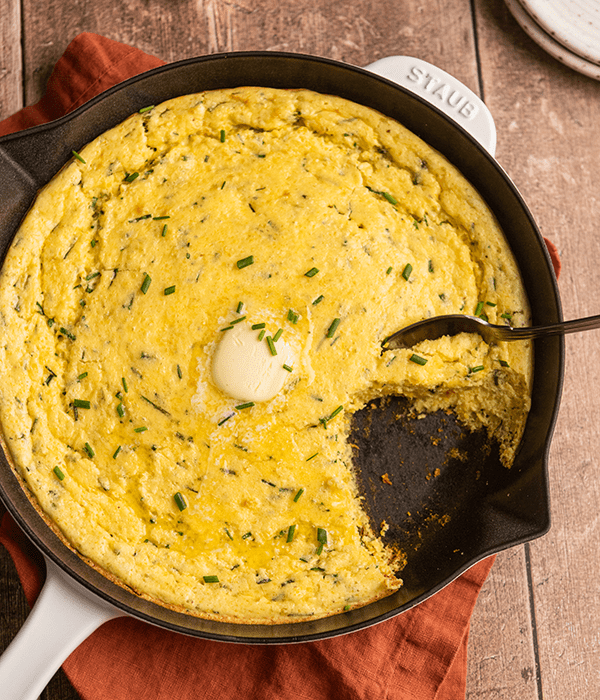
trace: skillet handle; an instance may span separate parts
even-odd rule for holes
[[[57,670],[72,651],[103,623],[123,614],[116,608],[88,592],[85,588],[62,572],[55,564],[46,558],[47,575],[43,588],[24,625],[0,658],[0,684],[2,700],[36,700]]]
[[[365,68],[394,82],[423,98],[443,112],[467,131],[494,157],[496,148],[496,131],[493,118],[488,108],[478,96],[453,76],[421,59],[403,56],[391,56],[378,60]]]

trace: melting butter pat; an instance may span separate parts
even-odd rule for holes
[[[270,400],[280,392],[290,375],[289,368],[293,367],[295,359],[293,350],[281,337],[270,345],[265,338],[259,340],[259,332],[253,329],[247,324],[240,323],[223,333],[212,360],[212,379],[216,386],[225,393],[235,399],[258,402]]]

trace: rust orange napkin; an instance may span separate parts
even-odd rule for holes
[[[477,564],[436,595],[401,615],[367,629],[333,639],[293,645],[263,646],[226,644],[187,637],[126,617],[107,622],[70,655],[62,667],[83,700],[198,700],[204,698],[223,700],[446,700],[459,700],[465,696],[467,639],[471,612],[495,557],[491,557]],[[86,32],[75,38],[56,65],[41,101],[0,122],[0,136],[58,118],[119,82],[164,63],[138,49]],[[13,559],[29,603],[33,605],[44,580],[44,560],[8,514],[4,513],[0,530],[0,539]],[[559,263],[555,248],[548,243],[558,273]]]

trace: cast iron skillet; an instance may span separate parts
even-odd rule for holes
[[[549,444],[559,403],[563,372],[563,339],[557,337],[536,341],[533,403],[520,449],[511,470],[500,467],[495,450],[488,450],[479,435],[467,436],[450,416],[429,416],[425,421],[391,420],[405,409],[401,399],[377,403],[353,418],[354,437],[360,448],[359,465],[367,503],[376,524],[385,518],[390,526],[389,536],[407,547],[407,565],[402,574],[405,584],[396,594],[361,609],[319,620],[273,626],[220,623],[180,614],[144,600],[105,579],[59,541],[35,511],[5,459],[0,460],[0,496],[19,525],[50,560],[96,596],[114,605],[119,611],[175,631],[215,640],[249,643],[285,643],[316,640],[356,630],[401,613],[435,593],[476,562],[490,554],[544,534],[550,525],[546,466]],[[273,52],[246,52],[195,58],[158,68],[122,83],[55,122],[0,139],[0,234],[2,258],[23,216],[39,190],[79,148],[138,109],[180,95],[210,89],[254,85],[282,88],[306,88],[347,98],[395,118],[443,154],[476,186],[500,222],[520,267],[531,306],[533,323],[541,325],[562,320],[556,281],[547,251],[537,228],[518,191],[495,160],[467,132],[422,98],[369,71],[321,58]],[[449,457],[450,448],[457,445],[469,459],[452,463]],[[441,427],[444,438],[437,448],[429,438]],[[382,483],[381,473],[389,472],[393,487]]]

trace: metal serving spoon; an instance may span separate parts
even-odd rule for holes
[[[558,335],[600,328],[600,315],[592,316],[549,325],[517,328],[503,325],[493,325],[477,317],[457,314],[432,317],[408,326],[394,333],[383,341],[382,346],[384,351],[411,347],[424,340],[433,340],[446,335],[452,336],[463,332],[479,334],[487,344],[495,344],[501,341],[510,341],[530,339],[553,335]]]

